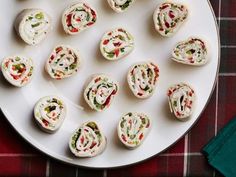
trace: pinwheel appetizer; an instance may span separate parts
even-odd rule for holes
[[[40,9],[24,9],[17,17],[15,23],[15,29],[20,37],[21,37],[23,41],[30,45],[36,45],[38,44],[46,38],[48,33],[50,32],[52,28],[51,25],[51,19],[49,15],[47,13]]]
[[[75,156],[80,157],[92,157],[96,156],[104,151],[106,147],[106,138],[102,132],[99,126],[95,122],[91,121],[83,124],[74,132],[70,139],[69,143],[69,147],[71,151]]]
[[[122,28],[117,28],[107,32],[102,38],[100,45],[100,50],[103,56],[108,60],[117,60],[122,58],[129,54],[134,48],[134,40],[132,36],[129,32]]]
[[[153,16],[155,28],[162,36],[169,37],[176,33],[176,32],[181,26],[188,16],[188,11],[186,7],[185,6],[181,4],[177,4],[172,2],[166,2],[161,4],[160,4],[155,11]]]
[[[97,14],[95,10],[87,4],[85,3],[80,2],[75,4],[74,4],[67,8],[64,12],[62,16],[62,24],[65,32],[70,35],[74,35],[79,33],[84,30],[94,25],[97,20]]]
[[[120,13],[125,11],[133,4],[135,0],[107,0],[109,5],[110,5],[110,6],[115,12]]]
[[[28,58],[21,56],[12,56],[14,57],[9,57],[5,58],[2,62],[1,68],[3,75],[8,82],[17,87],[22,87],[26,85],[31,81],[33,74],[34,67],[33,65],[33,61],[29,58]]]
[[[36,104],[34,110],[34,116],[37,123],[40,127],[43,130],[49,133],[53,133],[54,132],[60,128],[66,116],[66,106],[62,100],[56,96],[48,96],[41,98]]]
[[[172,60],[184,64],[196,66],[200,66],[206,64],[208,60],[207,55],[207,50],[205,42],[199,38],[192,37],[187,40],[179,43],[178,43],[175,47],[172,53]]]
[[[127,148],[131,148],[132,149],[136,148],[140,145],[141,145],[144,140],[148,134],[151,128],[151,122],[148,116],[142,113],[130,113],[132,112],[125,114],[121,119],[118,125],[118,136],[120,140]]]
[[[45,68],[49,75],[53,78],[58,80],[62,79],[67,78],[77,73],[78,70],[80,66],[81,60],[78,51],[69,46],[61,45],[56,47],[55,47],[52,53],[46,63]]]
[[[196,97],[195,95],[195,91],[188,85],[184,83],[180,83],[180,84],[173,85],[173,86],[169,88],[167,95],[168,95],[168,99],[171,112],[174,114],[177,119],[182,120],[186,120],[186,118],[190,117],[193,111]]]
[[[130,69],[129,69],[127,77],[128,84],[130,88],[134,95],[138,98],[147,98],[151,96],[152,96],[156,87],[157,81],[159,77],[159,69],[157,65],[152,62],[144,62],[133,65]]]
[[[93,109],[97,111],[102,111],[108,108],[112,102],[115,96],[117,95],[118,91],[118,83],[107,76],[103,74],[97,74],[99,75],[95,75],[87,86],[84,92],[84,98],[88,105]]]

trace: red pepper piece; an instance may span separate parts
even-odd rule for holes
[[[57,49],[56,47],[56,53],[58,53],[64,49],[62,47],[58,47]]]
[[[120,32],[124,32],[124,30],[120,28],[117,30]]]
[[[111,98],[111,96],[116,94],[116,90],[114,90],[109,96],[104,104],[105,106],[109,105]]]
[[[96,83],[102,79],[100,77],[95,79],[95,83]]]
[[[170,90],[168,90],[168,94],[166,95],[170,96],[172,93],[172,91]]]
[[[178,111],[176,112],[177,116],[181,116],[180,112]]]
[[[18,80],[20,77],[21,76],[11,74],[11,76],[12,76],[14,80]]]
[[[160,11],[161,10],[165,9],[170,6],[168,4],[164,4],[164,5],[160,7]]]
[[[67,26],[71,26],[72,25],[71,21],[72,17],[72,14],[68,14],[66,18],[66,20]]]
[[[93,19],[96,19],[96,15],[95,11],[91,9],[91,13],[93,17]]]
[[[123,140],[123,141],[127,142],[127,140],[125,136],[125,135],[122,134],[121,137]]]
[[[78,29],[74,28],[73,27],[70,31],[73,33],[75,33],[79,31]]]
[[[141,93],[136,94],[139,96],[143,96],[143,94]]]
[[[95,142],[94,141],[90,147],[90,149],[91,149],[98,144]]]
[[[168,22],[165,22],[165,25],[168,29],[170,26]]]
[[[103,41],[103,45],[107,45],[109,42],[109,40],[107,39]]]
[[[49,122],[44,119],[42,121],[45,126],[47,127],[49,124]]]
[[[86,25],[89,26],[90,26],[94,24],[94,22],[90,22]]]
[[[139,140],[142,140],[144,136],[142,132],[139,137]]]
[[[120,50],[119,49],[115,49],[114,52],[117,58],[119,56]]]
[[[79,18],[76,19],[77,22],[81,22],[81,19]]]
[[[53,55],[51,55],[50,59],[53,60],[55,56]]]
[[[80,143],[83,144],[84,142],[84,136],[82,136],[80,140]]]
[[[172,20],[175,16],[175,14],[174,16],[173,11],[169,11],[169,16]]]
[[[112,44],[116,47],[120,47],[122,43],[120,42],[116,42],[118,43],[114,43]]]

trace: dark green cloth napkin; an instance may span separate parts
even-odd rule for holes
[[[236,118],[232,120],[221,130],[220,131],[215,138],[214,138],[203,148],[203,152],[206,156],[210,165],[211,165],[223,174],[224,176],[229,177],[236,177]]]

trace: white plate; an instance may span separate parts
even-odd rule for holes
[[[205,107],[213,89],[219,65],[219,41],[215,19],[208,0],[178,0],[188,6],[190,13],[189,18],[176,35],[171,38],[163,38],[155,32],[152,17],[154,10],[161,0],[139,0],[125,13],[117,14],[110,9],[105,0],[84,0],[96,8],[99,16],[96,25],[76,36],[68,36],[64,34],[61,24],[61,15],[65,7],[74,2],[69,0],[30,0],[26,1],[20,0],[1,0],[0,19],[1,26],[0,30],[1,40],[0,46],[1,58],[15,54],[21,54],[32,57],[36,66],[35,76],[30,84],[23,88],[15,88],[6,83],[0,74],[0,105],[8,120],[21,135],[34,146],[54,158],[76,165],[99,168],[104,167],[118,167],[138,162],[157,154],[171,145],[182,136],[195,122]],[[52,16],[54,29],[45,41],[35,47],[25,45],[16,35],[13,29],[13,23],[16,16],[23,8],[35,7],[44,9]],[[71,134],[81,123],[89,120],[96,120],[101,126],[108,140],[107,148],[104,153],[94,158],[82,159],[77,159],[69,152],[68,141]],[[85,104],[82,97],[82,89],[87,78],[93,73],[107,73],[120,82],[120,90],[119,95],[107,111],[100,113],[92,112]],[[54,134],[50,135],[41,131],[34,122],[32,113],[34,105],[39,98],[52,94],[56,94],[65,98],[68,108],[68,115],[60,130]],[[49,78],[44,70],[44,64],[52,49],[59,44],[69,44],[79,49],[83,59],[82,67],[77,75],[66,80],[56,81]],[[130,111],[140,111],[146,113],[151,117],[153,124],[150,134],[141,146],[135,150],[128,150],[121,145],[116,135],[116,127],[121,115]],[[129,67],[134,63],[152,58],[160,67],[160,77],[156,91],[150,99],[144,100],[137,100],[128,88],[125,78]],[[195,88],[197,95],[197,105],[191,120],[183,122],[176,121],[169,112],[166,94],[167,89],[170,85],[182,81],[188,82]],[[134,50],[127,58],[112,62],[105,60],[99,52],[99,43],[101,38],[106,31],[115,27],[124,27],[134,36],[136,45]],[[186,66],[170,61],[171,50],[177,42],[188,38],[190,36],[198,36],[204,38],[208,43],[210,58],[210,62],[202,67],[194,67]],[[75,105],[85,106],[84,112]]]

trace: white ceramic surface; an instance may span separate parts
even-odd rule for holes
[[[219,40],[214,16],[208,0],[177,0],[187,5],[190,13],[187,21],[172,38],[164,38],[155,32],[152,16],[157,4],[164,1],[158,0],[139,0],[126,12],[119,14],[115,13],[109,6],[106,0],[85,0],[98,10],[98,21],[94,26],[76,36],[69,36],[64,33],[61,23],[61,15],[65,8],[75,1],[67,0],[2,0],[0,10],[0,35],[1,39],[0,46],[0,58],[16,54],[20,54],[32,57],[36,66],[34,77],[30,84],[22,88],[16,88],[9,85],[0,73],[0,105],[9,122],[27,141],[45,153],[57,159],[76,165],[99,168],[106,167],[118,167],[138,162],[157,154],[171,145],[182,136],[195,122],[205,107],[213,89],[219,65]],[[41,8],[45,10],[52,16],[54,29],[42,43],[36,46],[28,46],[14,33],[13,24],[16,16],[23,8]],[[68,145],[69,138],[74,130],[82,123],[92,119],[98,122],[106,135],[108,141],[107,148],[104,153],[94,158],[78,159],[70,153]],[[109,75],[120,83],[119,95],[114,100],[110,108],[102,113],[91,111],[83,100],[83,88],[88,77],[96,73],[104,73]],[[68,115],[59,131],[52,135],[42,132],[33,120],[33,108],[38,99],[51,94],[56,94],[64,99],[68,108]],[[59,44],[67,44],[79,49],[83,62],[78,74],[73,77],[59,81],[52,80],[44,71],[44,65],[53,48]],[[149,135],[141,146],[134,150],[129,150],[123,147],[117,137],[116,128],[121,116],[130,111],[135,112],[139,111],[148,114],[152,121],[153,125]],[[126,76],[129,67],[133,64],[145,60],[152,60],[160,66],[160,76],[156,90],[152,98],[141,100],[134,97],[127,85]],[[170,113],[167,101],[166,91],[169,86],[179,82],[187,82],[195,88],[197,96],[197,106],[190,120],[186,122],[177,121]],[[100,39],[107,30],[122,26],[134,35],[135,41],[135,49],[130,55],[118,61],[111,62],[103,58],[99,50]],[[170,60],[171,52],[176,43],[186,39],[191,36],[198,36],[206,40],[208,44],[210,61],[204,67],[193,67],[179,64]],[[80,106],[85,107],[82,111]]]

